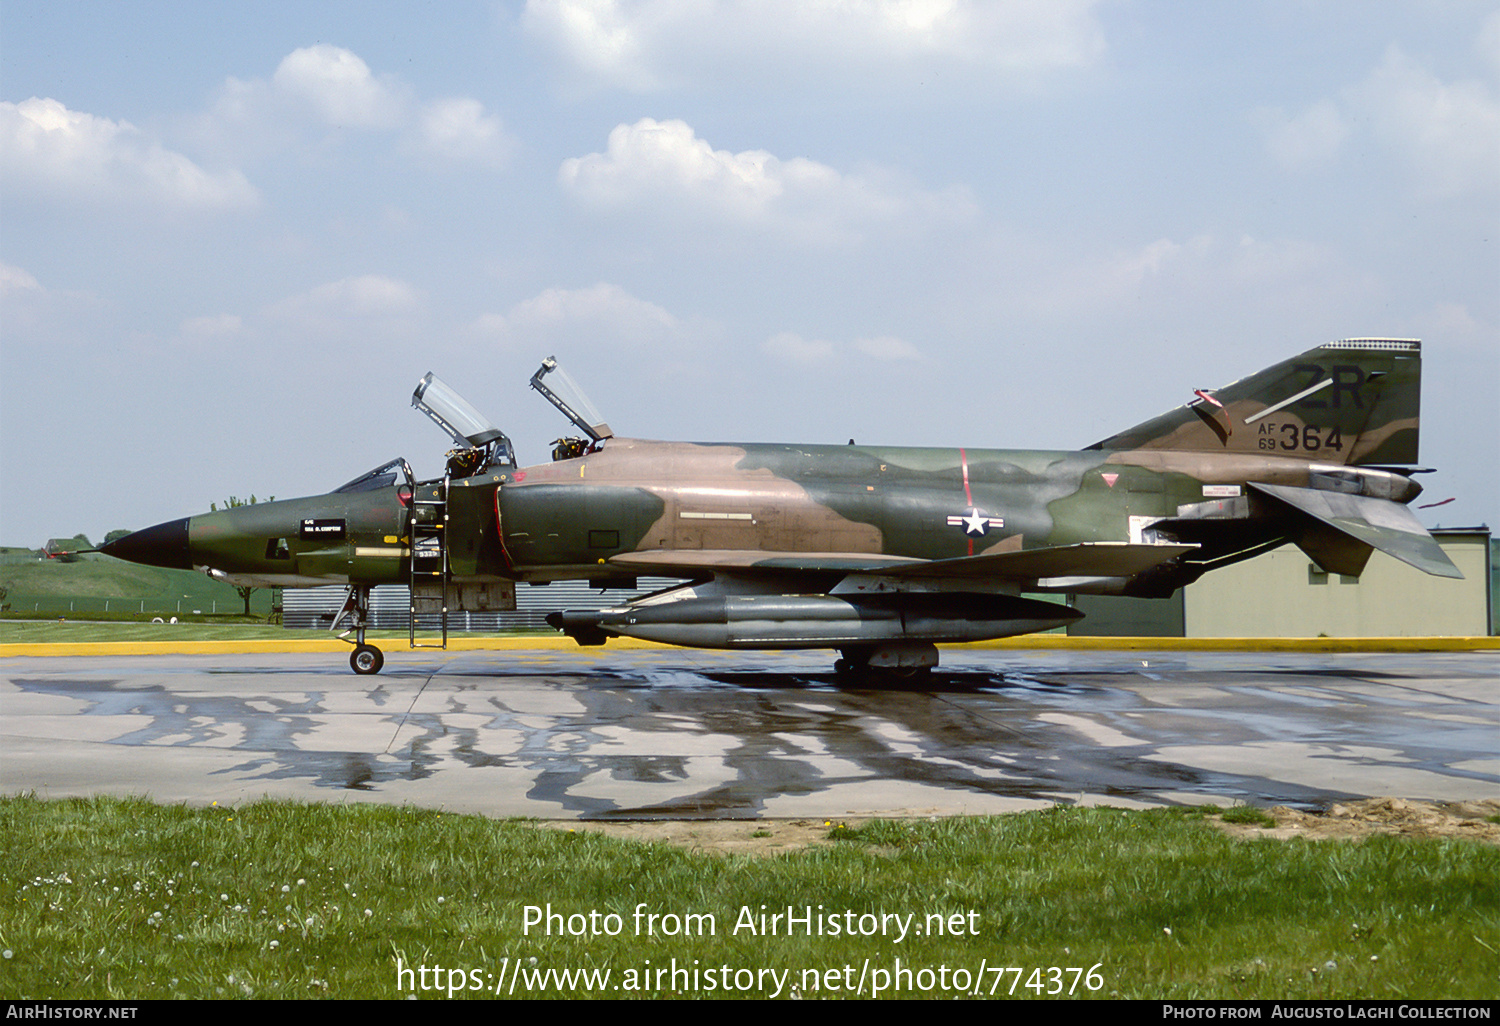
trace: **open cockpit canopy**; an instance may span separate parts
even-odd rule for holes
[[[530,385],[543,396],[597,444],[613,436],[612,430],[578,384],[559,365],[555,357],[548,356],[531,379]],[[550,375],[550,380],[544,383],[543,379]]]
[[[508,437],[446,383],[429,371],[421,380],[413,394],[412,404],[452,437],[459,449],[450,454],[449,469],[452,476],[469,476],[491,466],[500,465],[515,466],[515,460]]]
[[[479,447],[503,438],[504,434],[448,385],[429,371],[420,382],[412,396],[412,404],[450,434],[456,443]]]

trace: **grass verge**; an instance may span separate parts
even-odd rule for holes
[[[110,622],[19,619],[0,619],[0,643],[38,643],[71,644],[104,642],[256,640],[283,641],[297,639],[331,639],[334,634],[326,629],[293,629],[235,618],[221,617],[213,620],[185,621],[177,623]],[[535,630],[451,633],[454,638],[533,636],[559,637],[556,631],[547,628]],[[403,648],[409,635],[405,630],[370,630],[368,639],[399,641]]]
[[[22,797],[0,800],[5,856],[0,878],[0,978],[12,998],[395,997],[492,996],[836,996],[885,982],[886,996],[949,997],[961,992],[1032,998],[1057,988],[1081,998],[1493,998],[1500,961],[1500,849],[1470,842],[1376,837],[1360,842],[1234,841],[1201,821],[1201,811],[1064,808],[1003,817],[830,826],[837,844],[766,858],[714,857],[673,848],[411,808],[260,802],[236,808],[194,808],[106,798],[46,801]],[[786,928],[787,906],[813,926]]]
[[[0,620],[0,643],[25,643],[58,644],[133,641],[248,640],[252,639],[283,640],[290,638],[327,636],[328,632],[288,630],[282,626],[248,622],[236,617],[232,621],[161,623],[140,622],[76,621],[9,619]]]

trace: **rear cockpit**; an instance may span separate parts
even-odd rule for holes
[[[531,379],[530,386],[541,394],[581,430],[588,436],[589,441],[577,436],[565,436],[553,441],[553,462],[578,458],[598,451],[606,439],[613,437],[612,430],[578,384],[558,364],[555,357],[548,357]],[[543,382],[548,375],[552,376],[551,382]]]

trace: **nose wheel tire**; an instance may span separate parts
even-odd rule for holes
[[[384,661],[382,652],[376,647],[365,644],[359,644],[352,652],[350,658],[350,666],[357,675],[369,675],[378,673],[383,666]]]

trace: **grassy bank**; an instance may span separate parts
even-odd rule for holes
[[[129,618],[149,620],[152,616],[206,617],[243,614],[244,602],[233,586],[213,579],[200,572],[143,566],[96,553],[82,554],[70,561],[37,558],[38,553],[7,547],[0,556],[0,588],[5,589],[5,602],[15,614],[45,616]],[[251,612],[263,619],[271,610],[272,590],[256,589],[251,596]]]
[[[835,845],[767,858],[713,857],[672,848],[408,808],[271,803],[201,809],[108,799],[54,801],[0,800],[5,857],[0,876],[0,967],[8,996],[22,998],[309,997],[487,996],[496,989],[520,996],[768,996],[844,996],[858,985],[903,988],[896,996],[948,997],[959,991],[1032,998],[1056,987],[1077,997],[1493,997],[1500,968],[1500,849],[1470,842],[1376,838],[1361,842],[1235,841],[1203,822],[1201,811],[1065,809],[996,818],[874,823],[856,830],[831,826]],[[823,928],[821,936],[771,920],[777,934],[763,935],[759,920],[791,907]],[[550,971],[600,974],[563,985]]]

